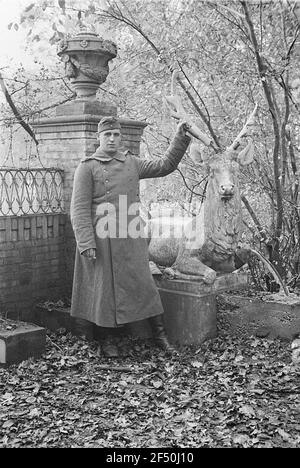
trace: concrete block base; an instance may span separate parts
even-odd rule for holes
[[[33,325],[25,323],[23,324],[18,324],[17,328],[10,330],[0,330],[0,364],[9,364],[18,363],[32,357],[35,358],[39,358],[45,350],[46,342],[46,329]]]
[[[202,285],[198,283],[178,280],[167,280],[163,279],[157,282],[164,310],[164,321],[168,337],[171,343],[178,345],[200,344],[207,339],[216,336],[216,299],[215,295],[203,290]]]
[[[222,294],[218,296],[218,329],[220,333],[225,332],[234,335],[253,335],[261,337],[291,339],[300,334],[300,297],[292,295],[287,297],[277,294],[267,294],[261,298],[251,297],[246,297],[229,294]]]
[[[169,280],[162,278],[157,278],[156,282],[161,298],[164,310],[164,318],[166,329],[169,339],[172,343],[181,345],[200,344],[207,339],[215,337],[217,333],[217,315],[216,294],[221,291],[245,288],[247,284],[247,275],[244,273],[232,273],[218,276],[214,284],[210,286],[199,281],[175,280]]]

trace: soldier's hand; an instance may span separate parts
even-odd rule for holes
[[[178,124],[177,129],[177,134],[179,134],[181,136],[185,136],[187,131],[189,130],[190,126],[187,122],[182,121]]]
[[[90,260],[95,260],[96,258],[96,249],[92,248],[86,250],[81,254]]]

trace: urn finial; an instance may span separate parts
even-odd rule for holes
[[[65,65],[66,78],[69,78],[75,89],[77,95],[77,99],[81,99],[92,100],[96,98],[96,93],[100,85],[104,83],[109,73],[108,62],[117,56],[117,47],[115,43],[109,40],[104,39],[94,32],[93,32],[84,25],[81,25],[80,32],[73,36],[66,38],[60,42],[57,53],[61,58]]]

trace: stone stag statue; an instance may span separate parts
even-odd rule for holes
[[[191,155],[195,162],[201,163],[206,169],[209,177],[206,192],[206,198],[199,215],[191,219],[189,225],[185,227],[183,236],[178,239],[170,239],[163,233],[159,236],[151,236],[157,220],[150,220],[150,235],[149,250],[150,260],[159,265],[169,267],[167,271],[173,273],[178,278],[200,280],[212,285],[218,273],[229,273],[239,268],[248,261],[250,250],[238,248],[241,224],[241,201],[239,187],[239,173],[240,167],[251,163],[253,159],[254,147],[252,139],[249,139],[244,149],[239,150],[243,143],[249,136],[249,132],[254,123],[257,108],[257,104],[240,133],[231,145],[226,148],[217,148],[212,140],[193,124],[189,123],[189,133],[208,147],[212,149],[214,153],[204,160],[197,149],[196,144],[192,142]],[[172,76],[172,95],[166,98],[168,103],[172,109],[172,115],[177,119],[182,119],[190,123],[189,118],[186,114],[178,96],[174,92],[177,71]]]

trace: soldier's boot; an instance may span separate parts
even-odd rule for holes
[[[104,339],[101,343],[101,349],[104,356],[104,357],[109,358],[119,358],[120,356],[120,354],[117,346],[110,338],[108,339]]]
[[[154,339],[155,344],[160,348],[168,353],[172,354],[177,353],[177,352],[174,347],[172,347],[168,340],[165,329],[163,321],[162,315],[158,315],[148,319],[151,327]]]

